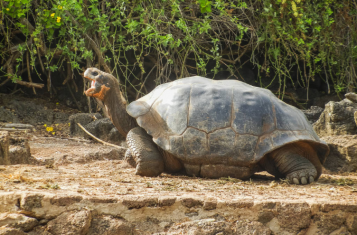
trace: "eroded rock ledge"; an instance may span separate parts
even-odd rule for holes
[[[20,193],[10,192],[1,192],[0,197],[0,227],[0,234],[111,234],[228,234],[357,234],[357,204],[345,204],[340,202],[318,203],[312,200],[307,202],[299,201],[286,201],[270,200],[264,201],[245,199],[238,199],[227,201],[216,198],[186,194],[182,196],[154,196],[126,195],[114,197],[96,197],[73,194],[65,194],[24,192]]]

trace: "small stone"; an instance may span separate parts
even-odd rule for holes
[[[176,201],[176,197],[160,197],[158,201],[159,202],[159,206],[161,207],[166,206],[172,206]]]
[[[198,198],[188,197],[185,197],[181,198],[181,204],[186,207],[190,208],[195,207],[199,207],[203,206],[203,202],[202,200]]]
[[[348,93],[346,93],[345,96],[347,99],[355,103],[357,103],[357,94],[352,92]]]
[[[55,198],[51,198],[50,202],[52,205],[61,206],[68,206],[73,204],[79,202],[84,198],[80,196],[56,196]]]
[[[7,128],[23,129],[27,129],[31,130],[34,129],[34,126],[29,124],[15,123],[11,123],[9,124],[5,124],[4,127]]]
[[[123,200],[122,204],[126,206],[127,206],[128,209],[138,209],[144,207],[154,207],[158,205],[158,198],[156,197],[146,197],[130,196],[126,196]]]
[[[42,200],[44,196],[45,195],[36,194],[34,195],[26,195],[23,197],[22,198],[20,202],[20,205],[22,209],[28,211],[32,211],[33,208],[42,208]]]
[[[45,219],[43,219],[39,221],[40,226],[41,225],[44,225],[48,223],[49,220]]]
[[[206,210],[212,210],[216,209],[217,205],[217,201],[216,199],[212,199],[210,198],[206,200],[205,201],[203,205],[203,209]]]

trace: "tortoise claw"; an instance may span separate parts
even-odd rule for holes
[[[293,178],[293,183],[296,184],[300,184],[298,179],[297,178]]]
[[[306,177],[302,177],[301,180],[301,184],[302,184],[304,185],[308,183]]]
[[[312,176],[309,177],[309,181],[310,183],[314,182],[314,177]]]

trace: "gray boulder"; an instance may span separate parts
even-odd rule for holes
[[[348,99],[345,99],[339,102],[335,102],[331,101],[325,105],[325,109],[320,116],[318,120],[313,126],[316,133],[320,136],[348,135],[352,135],[357,134],[357,126],[355,122],[354,114],[357,110],[357,104]]]
[[[319,118],[324,109],[320,107],[316,106],[311,106],[309,109],[305,110],[301,110],[305,115],[309,121],[311,125],[312,124],[315,123]]]
[[[324,166],[327,169],[333,172],[357,172],[357,135],[342,135],[340,136],[328,136],[321,138],[330,146],[330,153],[326,159]]]
[[[77,114],[72,115],[69,117],[70,127],[70,134],[76,136],[87,136],[87,134],[76,124],[79,123],[83,126],[84,126],[94,121],[95,120],[104,118],[98,113],[79,113]]]

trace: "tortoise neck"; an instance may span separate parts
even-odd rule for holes
[[[118,86],[117,86],[109,91],[106,97],[103,102],[107,110],[109,117],[119,132],[125,137],[126,137],[129,131],[134,128],[138,126],[135,119],[129,115],[126,111],[127,102],[126,101],[121,92],[119,88],[119,83]]]

